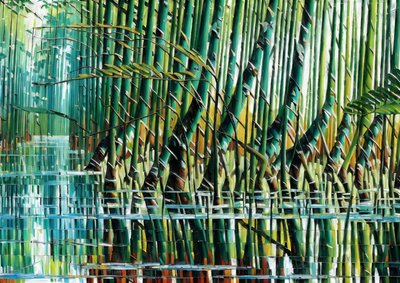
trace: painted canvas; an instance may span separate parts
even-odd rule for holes
[[[270,0],[0,0],[0,282],[364,282],[396,282],[400,281],[400,21],[400,1]]]

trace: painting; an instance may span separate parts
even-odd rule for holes
[[[400,89],[400,1],[268,0],[0,0],[0,282],[309,282],[396,282],[400,280]]]

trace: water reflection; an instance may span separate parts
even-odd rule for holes
[[[243,266],[234,260],[226,265],[214,265],[162,264],[155,262],[112,262],[107,257],[109,246],[107,219],[125,219],[130,232],[131,220],[138,222],[151,219],[181,220],[186,219],[226,219],[229,227],[235,228],[236,219],[245,228],[249,220],[249,205],[245,204],[241,213],[212,213],[217,208],[210,206],[168,206],[181,210],[175,214],[157,214],[149,216],[144,206],[139,206],[133,214],[128,200],[123,207],[121,216],[107,213],[102,192],[102,175],[83,171],[83,152],[70,150],[68,137],[35,137],[31,143],[19,145],[18,150],[2,153],[2,172],[0,176],[0,271],[2,278],[15,279],[54,278],[58,280],[118,277],[124,276],[138,279],[155,278],[166,273],[172,280],[189,274],[194,275],[204,272],[207,279],[285,279],[289,280],[335,278],[341,274],[356,282],[361,277],[362,264],[372,264],[373,273],[366,276],[397,276],[400,263],[394,260],[400,236],[399,216],[395,213],[399,203],[387,202],[378,205],[379,211],[372,209],[372,204],[354,207],[348,212],[338,213],[336,206],[312,206],[306,198],[297,201],[299,215],[282,213],[283,209],[277,209],[271,215],[268,210],[253,209],[252,220],[263,220],[266,230],[255,232],[254,242],[256,252],[256,237],[264,237],[267,254],[262,256],[255,252],[252,266]],[[299,246],[306,251],[305,257],[300,258],[293,254],[293,249],[287,241],[290,234],[302,239]],[[361,258],[357,246],[365,247],[372,259]],[[297,230],[290,230],[284,220],[297,220]],[[263,261],[269,271],[262,275],[256,271],[263,268]],[[176,243],[168,242],[167,246],[170,251]],[[321,208],[332,213],[316,213]],[[262,202],[269,203],[274,199],[264,198]],[[206,199],[210,196],[203,192],[201,198]],[[236,232],[232,230],[226,233],[231,236]],[[198,213],[187,213],[195,209]]]

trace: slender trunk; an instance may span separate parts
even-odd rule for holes
[[[307,52],[308,46],[310,28],[314,10],[315,1],[311,0],[305,0],[302,19],[302,23],[299,38],[296,45],[296,49],[294,53],[292,64],[293,66],[290,76],[290,80],[287,91],[287,102],[286,106],[289,108],[288,115],[288,123],[292,124],[295,114],[297,111],[299,98],[302,84],[304,64],[304,60]],[[280,130],[282,125],[283,115],[283,111],[280,111],[272,124],[268,129],[266,153],[268,159],[272,157],[279,152],[281,139]]]

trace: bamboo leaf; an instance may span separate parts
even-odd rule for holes
[[[395,69],[393,72],[388,74],[386,78],[390,84],[386,88],[382,87],[378,87],[376,90],[372,90],[367,93],[359,98],[349,103],[345,109],[345,112],[352,114],[364,115],[372,113],[377,113],[387,115],[400,113],[400,73],[398,69]]]

